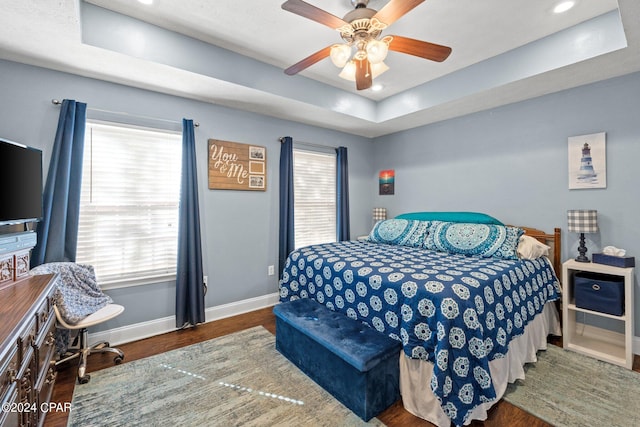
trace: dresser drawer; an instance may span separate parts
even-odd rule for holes
[[[0,400],[4,401],[5,398],[9,393],[11,389],[15,388],[15,383],[18,372],[19,365],[18,359],[17,350],[14,346],[11,351],[7,352],[0,361]]]
[[[35,316],[32,318],[30,318],[18,339],[18,354],[21,364],[28,358],[27,353],[35,343],[34,342],[36,334],[36,320]]]
[[[43,426],[44,419],[47,415],[47,411],[42,411],[43,407],[48,407],[52,394],[57,374],[55,368],[55,362],[51,361],[49,366],[45,373],[43,380],[36,390],[37,406],[39,408],[38,415],[38,424]]]
[[[21,362],[17,377],[18,401],[23,407],[33,408],[33,404],[35,395],[33,386],[35,377],[33,367],[34,363],[33,359],[34,355],[34,350],[32,346],[28,346]],[[23,426],[34,426],[37,416],[34,411],[22,411],[19,415]]]
[[[40,385],[48,369],[50,362],[54,357],[55,345],[55,315],[52,313],[45,325],[45,329],[42,330],[37,339],[35,349],[35,359],[37,364],[35,367],[35,372],[37,376],[36,384]]]
[[[35,332],[38,334],[45,329],[46,329],[47,325],[46,325],[50,317],[54,313],[53,306],[54,302],[53,295],[48,295],[45,299],[39,306],[36,312],[36,328]]]
[[[0,411],[0,427],[16,427],[20,426],[21,416],[20,418],[20,413],[17,409],[18,399],[17,385],[13,384],[7,391],[7,392],[0,400],[3,410]],[[4,410],[5,407],[9,410]]]

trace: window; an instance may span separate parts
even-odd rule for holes
[[[294,207],[295,247],[298,248],[309,245],[336,241],[337,236],[336,225],[336,154],[331,154],[305,150],[293,149],[294,181]]]
[[[178,212],[180,188],[181,158],[181,134],[162,130],[154,130],[88,121],[86,129],[78,239],[77,262],[93,265],[103,288],[116,287],[175,279],[177,254]]]

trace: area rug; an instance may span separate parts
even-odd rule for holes
[[[526,378],[508,386],[503,399],[555,426],[598,426],[621,427],[640,426],[640,412],[638,408],[638,396],[640,396],[640,374],[636,372],[551,345],[546,350],[538,353],[538,363],[525,365]]]
[[[275,337],[261,326],[240,332],[91,373],[90,383],[75,386],[68,426],[263,426],[384,426],[376,417],[366,423],[330,395],[298,369],[275,349]]]

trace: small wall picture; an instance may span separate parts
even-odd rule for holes
[[[593,134],[569,137],[568,140],[568,161],[569,189],[585,189],[606,188],[606,134],[603,132]]]
[[[260,175],[250,175],[249,180],[249,188],[259,189],[263,189],[265,186],[264,176]]]
[[[395,174],[395,170],[382,170],[379,175],[379,195],[394,195]]]
[[[264,161],[265,159],[265,151],[266,151],[265,147],[254,146],[250,146],[249,149],[249,156],[250,160],[257,160]]]

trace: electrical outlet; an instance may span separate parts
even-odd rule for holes
[[[270,275],[271,276],[275,274],[275,269],[274,265],[269,265],[268,268],[268,275]]]
[[[206,276],[203,276],[203,282],[206,287],[208,284],[208,276],[204,275]]]

